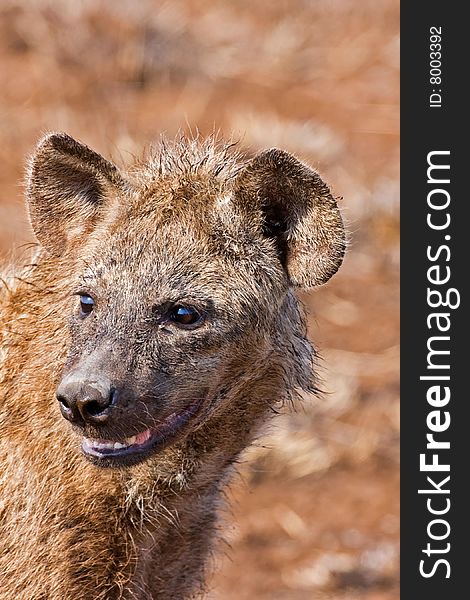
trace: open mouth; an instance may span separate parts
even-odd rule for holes
[[[199,411],[204,400],[198,399],[179,412],[175,411],[165,418],[157,427],[148,429],[136,435],[117,441],[105,439],[82,438],[82,450],[86,456],[94,462],[103,465],[120,464],[124,465],[135,464],[146,458],[151,454],[171,444],[185,432],[186,426]]]

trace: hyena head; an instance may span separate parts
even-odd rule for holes
[[[84,145],[64,134],[52,134],[42,140],[31,160],[28,178],[28,204],[33,229],[48,258],[66,272],[67,314],[58,316],[69,321],[68,355],[57,389],[58,409],[78,433],[84,455],[94,463],[105,467],[134,465],[146,460],[158,461],[160,456],[200,439],[211,440],[246,437],[272,404],[286,397],[293,386],[312,386],[311,350],[305,336],[294,288],[311,288],[328,280],[340,266],[344,251],[344,230],[336,202],[317,173],[284,151],[272,149],[246,160],[211,140],[203,142],[181,140],[171,145],[164,144],[146,161],[125,173]]]

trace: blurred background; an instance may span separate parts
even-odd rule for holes
[[[309,333],[321,351],[324,399],[306,398],[298,412],[279,416],[256,446],[248,451],[228,495],[232,507],[225,515],[224,533],[229,545],[219,554],[211,598],[222,600],[327,600],[389,600],[398,598],[398,325],[398,255],[399,11],[397,0],[237,0],[107,1],[93,0],[1,0],[0,11],[0,258],[5,259],[31,238],[23,207],[22,184],[25,158],[43,132],[62,129],[125,166],[164,131],[171,138],[179,130],[198,129],[203,135],[219,128],[228,138],[233,132],[247,151],[276,146],[292,152],[318,169],[341,200],[352,241],[343,267],[328,285],[303,298],[309,313]]]

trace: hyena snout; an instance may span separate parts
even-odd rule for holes
[[[117,403],[118,391],[107,376],[103,374],[91,376],[85,372],[78,370],[64,377],[59,385],[56,395],[59,402],[61,413],[66,419],[75,424],[89,424],[94,425],[99,424],[103,425],[109,420],[111,407]]]

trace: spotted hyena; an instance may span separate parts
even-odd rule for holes
[[[295,290],[324,284],[339,268],[344,253],[344,231],[338,207],[326,184],[315,171],[283,150],[270,149],[248,159],[213,140],[166,143],[126,172],[65,134],[51,134],[40,142],[30,162],[27,181],[27,200],[32,227],[39,243],[32,264],[4,282],[0,305],[0,337],[2,341],[0,416],[0,598],[36,600],[185,599],[203,594],[204,568],[212,543],[221,488],[227,483],[233,462],[248,445],[273,408],[301,390],[314,391],[313,355]]]

